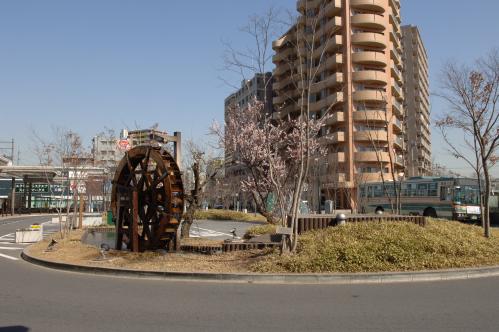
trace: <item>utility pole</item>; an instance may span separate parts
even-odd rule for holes
[[[12,137],[11,144],[11,157],[12,165],[14,165],[14,153],[15,145],[14,140]]]

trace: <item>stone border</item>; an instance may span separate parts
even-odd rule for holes
[[[27,262],[49,268],[67,271],[103,275],[143,278],[156,278],[174,281],[230,282],[235,283],[287,284],[376,284],[406,282],[421,282],[455,280],[461,280],[499,276],[499,266],[476,268],[413,272],[356,273],[316,274],[257,274],[247,273],[243,274],[231,273],[174,272],[151,271],[85,266],[45,260],[31,256],[28,247],[23,250],[21,257]]]

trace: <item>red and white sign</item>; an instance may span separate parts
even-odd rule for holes
[[[117,141],[118,148],[122,151],[126,151],[130,150],[131,146],[130,147],[130,142],[126,139],[122,139]]]

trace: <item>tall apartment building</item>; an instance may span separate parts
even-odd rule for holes
[[[124,156],[124,151],[121,151],[118,145],[117,138],[105,135],[97,135],[92,140],[92,153],[95,165],[110,168],[115,168]]]
[[[224,103],[225,107],[225,111],[227,111],[228,107],[236,106],[243,108],[254,98],[262,102],[266,100],[265,111],[268,113],[272,113],[273,108],[272,97],[272,85],[273,81],[272,77],[272,73],[269,72],[265,73],[257,73],[251,80],[243,80],[241,83],[241,88],[227,97]]]
[[[241,83],[241,88],[227,97],[224,102],[224,113],[226,117],[229,108],[234,107],[245,108],[249,102],[256,98],[257,101],[265,102],[264,112],[271,115],[273,112],[273,107],[272,98],[273,94],[272,87],[273,80],[272,73],[268,72],[269,73],[257,73],[251,80],[243,80]],[[225,161],[228,168],[233,163],[232,156],[226,153]],[[229,174],[230,176],[230,169]]]
[[[167,132],[161,131],[154,129],[144,129],[140,130],[127,131],[127,137],[132,147],[144,144],[149,144],[155,142],[164,143],[169,140],[170,136]]]
[[[224,113],[226,117],[229,108],[234,107],[245,108],[251,100],[255,99],[265,103],[263,111],[267,114],[272,115],[274,110],[273,107],[273,92],[272,88],[273,80],[272,73],[269,72],[265,73],[257,73],[251,80],[245,80],[241,82],[241,88],[227,97],[224,102]],[[233,155],[226,152],[225,155],[225,177],[230,178],[235,181],[239,178],[245,176],[245,171],[243,166],[235,164]],[[247,208],[251,199],[241,192],[238,195],[239,204],[234,203],[241,208]]]
[[[406,142],[406,174],[409,176],[430,176],[432,171],[431,164],[430,116],[429,89],[428,60],[427,53],[417,27],[415,26],[402,26],[402,35],[404,71],[404,86],[406,118],[405,124]]]
[[[285,34],[272,44],[276,54],[273,59],[276,66],[274,73],[274,105],[276,116],[282,118],[299,112],[300,92],[296,87],[307,86],[296,80],[300,61],[313,67],[314,79],[311,89],[312,95],[309,110],[319,116],[329,110],[332,115],[322,132],[324,144],[328,146],[328,155],[317,165],[315,188],[311,190],[313,196],[320,196],[320,201],[332,200],[337,208],[356,209],[357,197],[356,187],[360,183],[392,179],[392,173],[397,178],[404,168],[403,156],[404,152],[403,120],[404,116],[403,99],[402,55],[400,5],[400,0],[299,0],[296,7],[300,14],[296,24]],[[321,208],[319,202],[313,209]],[[396,172],[391,172],[391,164]]]

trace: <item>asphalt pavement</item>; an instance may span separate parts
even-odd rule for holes
[[[215,282],[177,282],[162,280],[98,276],[53,270],[29,264],[21,260],[16,261],[0,258],[0,331],[257,331],[499,331],[499,278],[489,278],[459,281],[370,285],[285,285],[239,284]],[[16,227],[24,227],[34,221],[30,221],[7,225],[0,225],[0,236],[11,232]],[[18,258],[20,252],[13,253]]]

